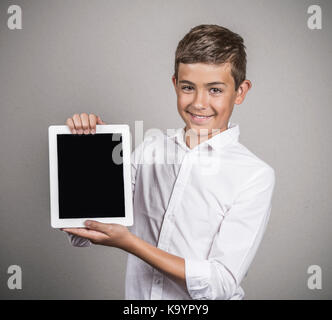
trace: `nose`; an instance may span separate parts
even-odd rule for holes
[[[193,102],[193,107],[197,108],[198,109],[205,109],[207,108],[208,100],[203,90],[196,90],[196,93]]]

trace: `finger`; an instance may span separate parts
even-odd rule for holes
[[[96,115],[92,114],[89,114],[89,123],[91,131],[91,132],[93,135],[96,131],[96,123],[97,119]]]
[[[80,118],[81,116],[82,125],[84,132],[84,134],[89,134],[90,130],[89,123],[89,117],[87,113],[81,113]]]
[[[78,134],[83,134],[82,124],[81,119],[79,115],[80,114],[74,114],[73,116],[73,120],[75,128],[76,129]]]
[[[110,225],[108,224],[102,223],[97,221],[87,220],[84,224],[88,229],[98,231],[106,234],[109,235],[110,229]]]
[[[76,134],[76,132],[73,120],[71,119],[73,118],[68,118],[66,122],[66,124],[69,128],[72,133],[75,134]]]
[[[106,123],[103,121],[102,120],[99,115],[97,118],[97,124],[101,125],[105,125]]]
[[[101,238],[106,236],[105,235],[104,233],[93,230],[91,230],[84,228],[64,228],[63,231],[67,232],[74,235],[82,237],[87,239],[96,241]]]
[[[84,230],[89,230],[86,228],[61,228],[61,230],[66,232],[71,233],[84,232]]]

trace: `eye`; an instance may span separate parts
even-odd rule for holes
[[[190,86],[182,86],[181,89],[185,91],[190,91],[190,89],[194,89]]]
[[[212,93],[222,93],[222,90],[218,88],[211,88],[211,90],[218,90],[216,91],[212,91]]]

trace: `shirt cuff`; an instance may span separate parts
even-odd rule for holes
[[[76,247],[90,247],[91,243],[90,240],[82,237],[80,237],[76,235],[71,234],[67,232],[66,233],[68,237],[68,241],[69,239],[70,244]]]
[[[210,299],[210,288],[209,283],[211,276],[211,266],[208,260],[204,260],[185,259],[185,275],[188,292],[193,299]]]

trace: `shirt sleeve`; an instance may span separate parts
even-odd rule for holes
[[[132,191],[132,195],[134,199],[134,197],[135,185],[138,162],[139,155],[138,154],[140,150],[140,148],[137,148],[132,152],[131,157],[131,173]]]
[[[253,259],[256,253],[265,231],[272,207],[271,203],[275,184],[275,175],[274,170],[270,167],[265,168],[259,171],[242,189],[231,207],[227,212],[213,241],[209,255],[207,260],[189,259],[185,259],[185,275],[188,292],[193,299],[224,300],[230,299],[238,288],[242,280],[246,274]]]
[[[144,155],[145,145],[147,140],[145,138],[135,149],[132,153],[131,156],[131,172],[132,190],[132,194],[134,199],[135,187],[135,186],[137,175],[139,165],[144,163]]]

